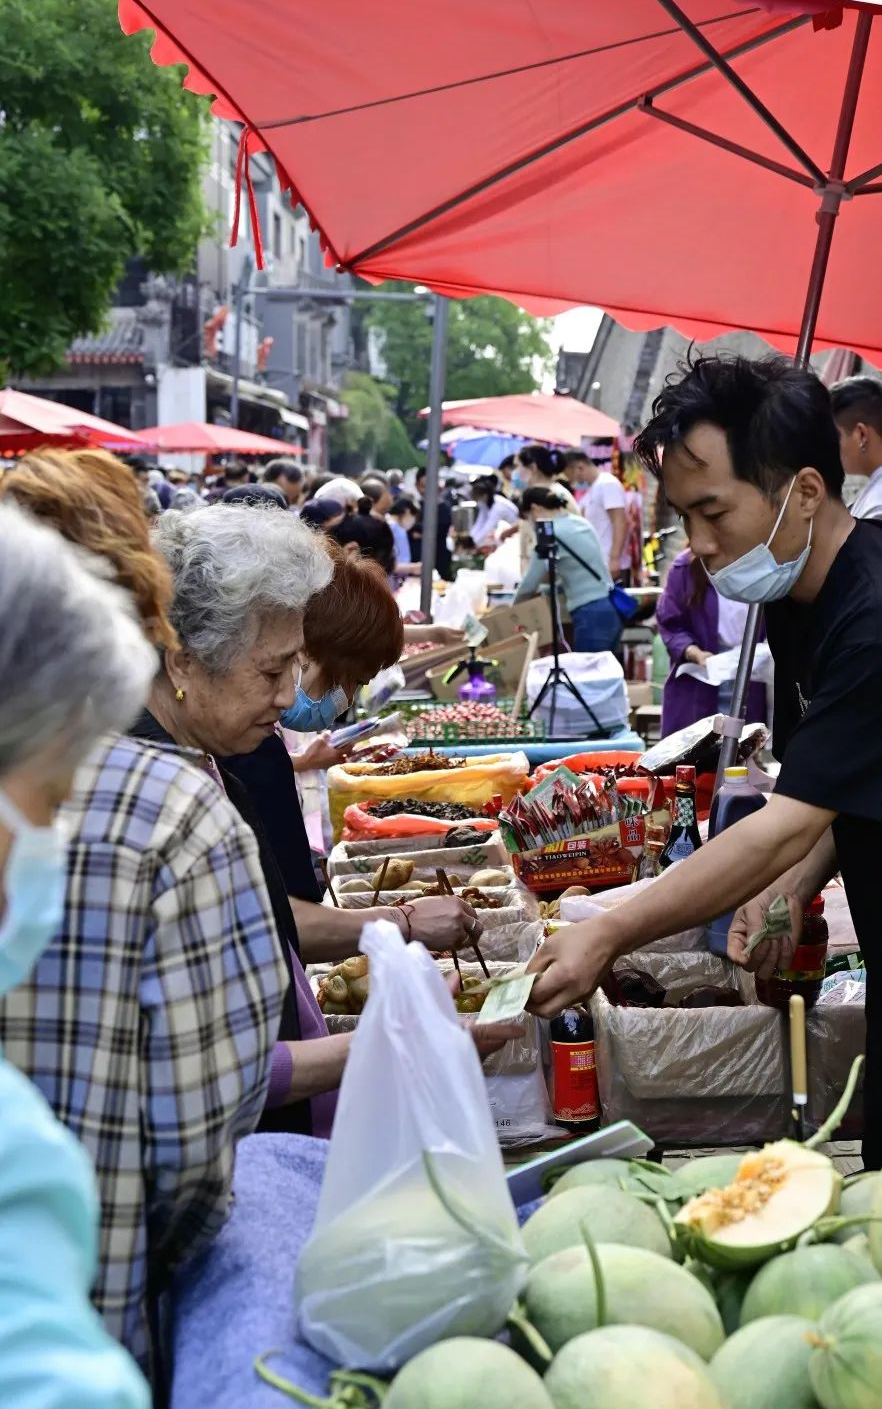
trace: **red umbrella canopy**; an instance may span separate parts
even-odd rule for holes
[[[376,0],[368,6],[351,0],[120,0],[124,28],[157,28],[156,60],[190,63],[189,87],[221,95],[217,111],[244,121],[250,150],[268,146],[295,198],[302,201],[324,238],[329,261],[373,280],[405,277],[450,294],[499,293],[538,313],[593,302],[636,329],[667,323],[702,339],[734,327],[753,328],[784,349],[794,348],[814,248],[819,185],[828,171],[859,9],[802,0],[680,0],[680,8],[792,135],[801,156],[767,125],[681,27],[673,0],[422,0]],[[838,225],[818,329],[819,344],[846,345],[878,361],[882,351],[882,323],[876,314],[882,292],[882,201],[870,193],[846,201]],[[849,178],[882,161],[882,18],[872,25],[847,172]],[[778,168],[757,165],[664,120],[664,115],[721,136]]]
[[[620,433],[620,424],[610,416],[571,397],[533,393],[488,398],[443,402],[443,423],[452,426],[468,426],[527,438],[552,444],[579,446],[583,439],[609,439]]]
[[[145,447],[140,434],[58,402],[24,393],[10,388],[0,389],[0,453],[17,454],[46,445],[74,447],[91,446],[120,451],[143,451]]]
[[[139,432],[142,442],[151,449],[166,453],[187,453],[257,455],[289,455],[302,453],[301,447],[268,437],[246,432],[230,427],[200,422],[190,422],[153,427]]]

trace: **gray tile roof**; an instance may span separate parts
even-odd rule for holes
[[[110,322],[107,328],[98,335],[77,337],[67,349],[67,361],[73,364],[134,363],[143,361],[143,328],[137,317],[137,310],[133,308],[116,308],[111,310]]]

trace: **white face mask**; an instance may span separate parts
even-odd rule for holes
[[[777,563],[770,546],[781,524],[796,479],[794,475],[769,538],[715,573],[705,570],[710,581],[720,595],[734,601],[753,604],[778,600],[788,594],[803,572],[810,553],[814,521],[810,521],[807,545],[796,559],[782,563]]]
[[[66,884],[66,843],[56,823],[44,828],[28,821],[5,793],[0,790],[0,819],[15,835],[5,868],[3,887],[6,897],[6,909],[0,924],[0,994],[6,993],[26,978],[60,927],[64,916]]]

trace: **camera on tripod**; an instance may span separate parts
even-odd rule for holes
[[[553,520],[548,519],[535,521],[536,539],[536,552],[538,557],[544,561],[557,557],[558,547]]]

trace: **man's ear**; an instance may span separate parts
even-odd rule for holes
[[[801,469],[798,473],[795,489],[798,498],[799,508],[806,519],[814,517],[828,493],[825,481],[819,471],[812,466],[808,466]]]

